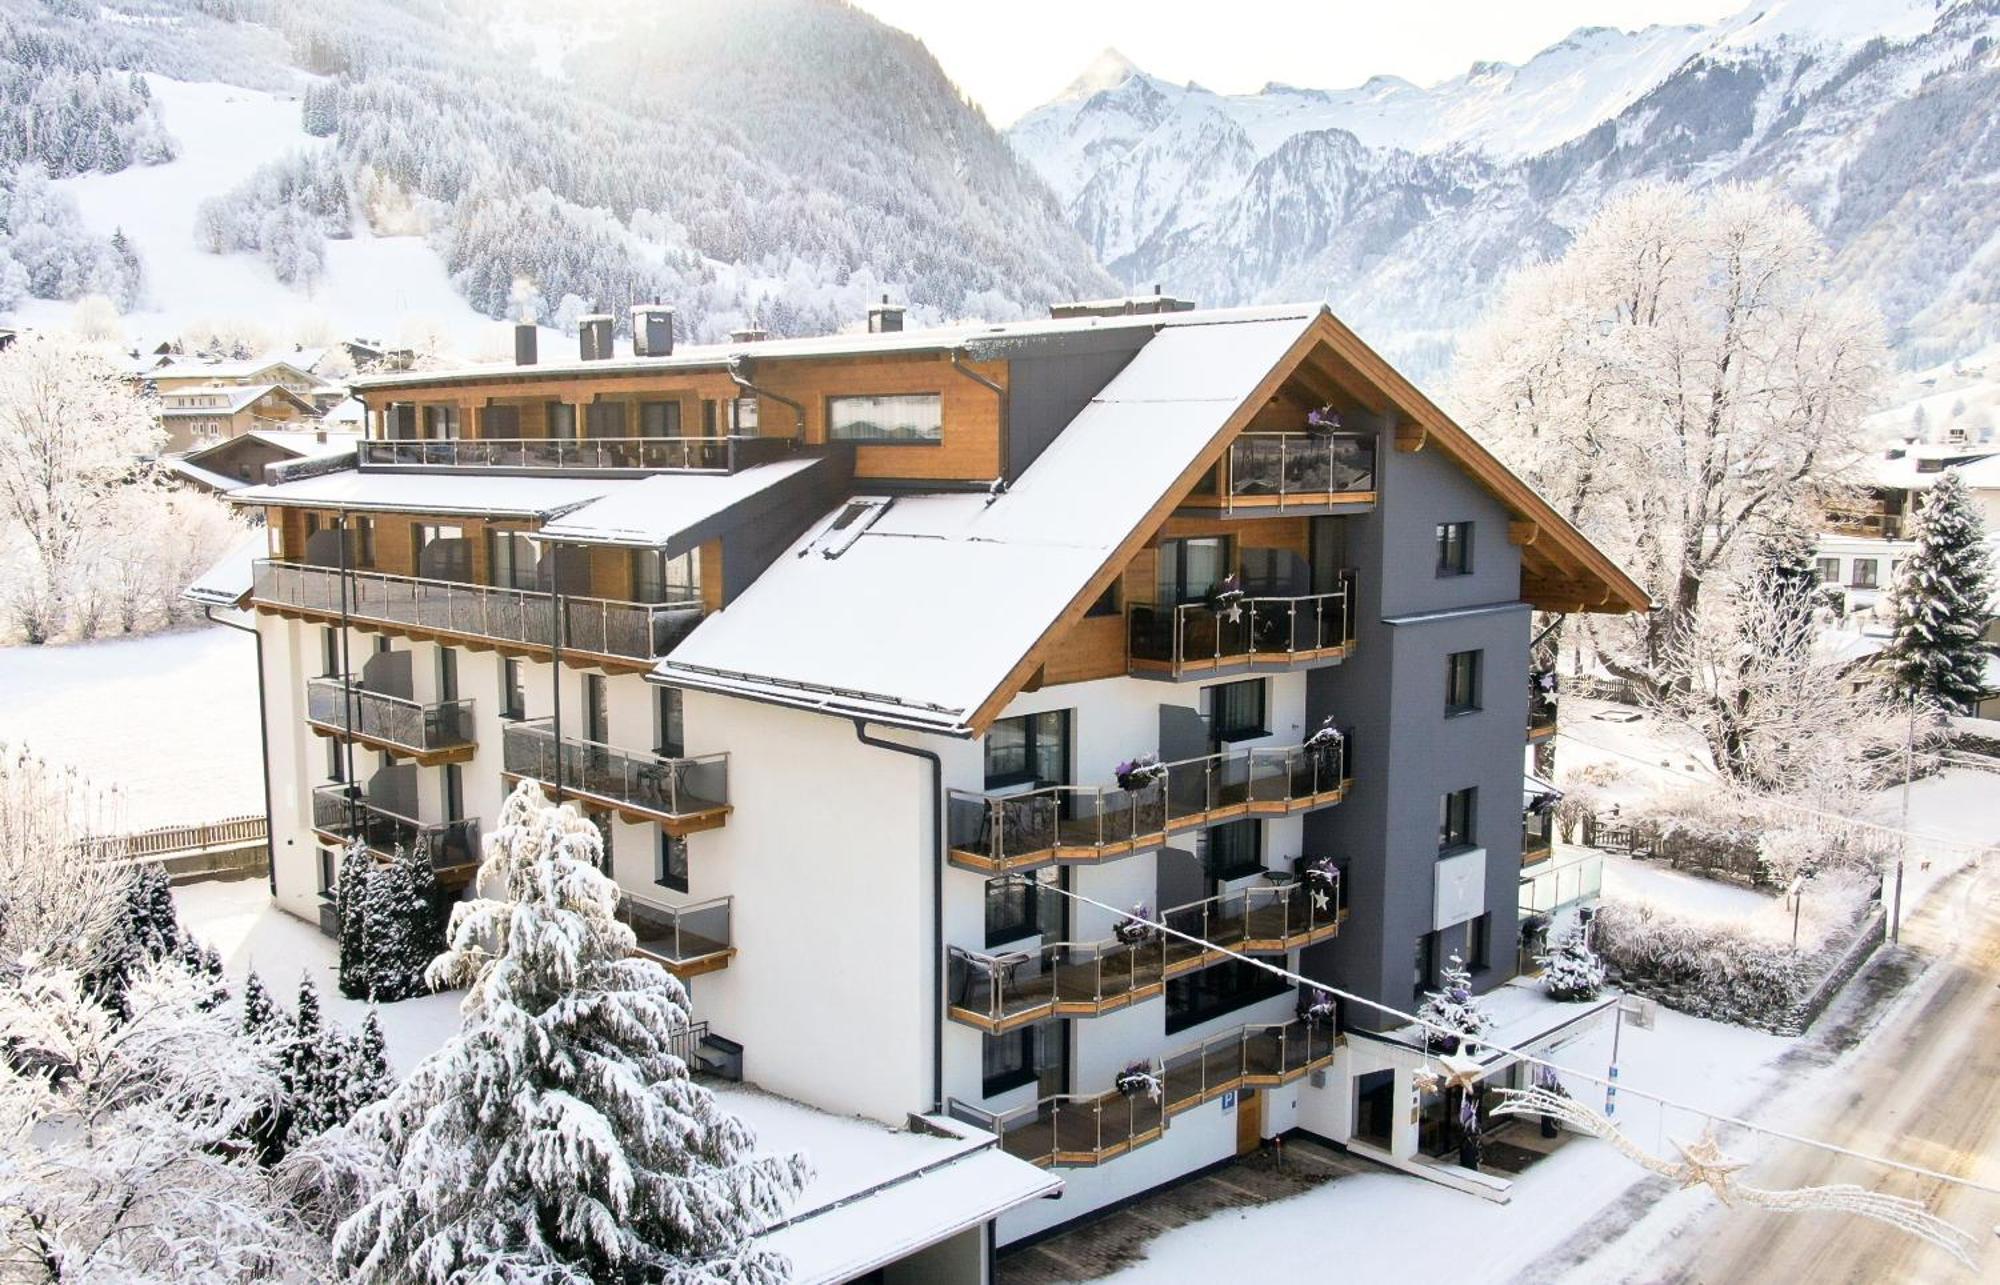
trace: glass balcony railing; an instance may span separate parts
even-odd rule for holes
[[[1004,794],[949,790],[946,815],[951,859],[965,868],[988,872],[1025,868],[1055,860],[1092,863],[1158,845],[1167,835],[1239,815],[1287,813],[1336,802],[1351,775],[1345,738],[1324,747],[1276,746],[1224,752],[1158,765],[1156,779],[1129,789],[1107,786],[1049,786]]]
[[[1029,950],[989,953],[947,947],[949,1013],[953,1019],[995,1033],[1053,1016],[1088,1017],[1110,1012],[1163,993],[1168,945],[1156,935],[1148,940],[1129,943],[1115,939],[1091,943],[1051,942]]]
[[[1164,911],[1161,921],[1168,927],[1211,944],[1244,953],[1282,953],[1327,939],[1339,932],[1342,900],[1337,870],[1328,875],[1298,882],[1274,873],[1268,877],[1286,882],[1249,886]],[[1170,975],[1215,963],[1225,956],[1169,935],[1166,967]]]
[[[1228,512],[1242,511],[1263,514],[1298,509],[1323,509],[1341,500],[1371,493],[1375,490],[1375,440],[1371,435],[1298,432],[1246,432],[1233,441],[1224,462],[1217,494],[1193,497],[1190,504],[1208,504]]]
[[[404,850],[427,852],[434,870],[442,871],[474,867],[480,860],[479,828],[475,818],[443,823],[424,823],[367,800],[357,787],[335,784],[315,788],[312,798],[313,828],[345,844],[359,838],[370,851],[385,858]]]
[[[691,758],[672,758],[642,751],[625,750],[576,737],[557,737],[551,720],[507,723],[502,734],[503,770],[614,807],[630,809],[667,822],[704,822],[719,824],[728,807],[727,754],[716,754]]]
[[[252,600],[257,604],[291,608],[331,617],[344,613],[353,621],[419,630],[442,632],[541,649],[551,648],[557,622],[550,593],[417,578],[363,570],[348,571],[344,604],[340,569],[261,559],[255,565]],[[636,661],[653,661],[663,656],[703,618],[700,600],[649,604],[562,595],[562,645],[564,650]]]
[[[1296,1019],[1285,1023],[1253,1024],[1219,1034],[1168,1055],[1163,1061],[1163,1107],[1169,1118],[1241,1087],[1289,1083],[1328,1063],[1334,1055],[1337,1037],[1332,1023],[1318,1024]]]
[[[437,440],[368,440],[357,444],[360,467],[401,470],[458,468],[525,472],[670,471],[728,473],[780,458],[793,447],[788,438],[736,435],[716,436],[565,438],[468,438]]]
[[[955,1100],[948,1106],[953,1117],[995,1133],[1006,1153],[1042,1167],[1088,1167],[1107,1161],[1160,1137],[1167,1124],[1162,1102],[1143,1088],[1130,1094],[1115,1090],[1095,1096],[1068,1094],[1049,1095],[1014,1110],[998,1113]]]
[[[1523,866],[1546,860],[1553,851],[1552,818],[1548,812],[1530,811],[1523,820],[1522,861]]]
[[[1168,607],[1134,603],[1128,606],[1128,665],[1132,674],[1197,674],[1205,678],[1234,669],[1281,668],[1342,657],[1355,639],[1349,576],[1341,589],[1327,593],[1282,597],[1244,597],[1228,602],[1191,602]]]
[[[419,756],[470,750],[477,744],[470,699],[428,704],[369,690],[352,680],[330,677],[310,679],[307,684],[307,718],[315,724]]]
[[[1528,729],[1530,739],[1539,739],[1554,732],[1557,724],[1558,703],[1556,674],[1551,670],[1531,670]]]
[[[726,896],[683,906],[674,906],[628,890],[622,890],[618,916],[635,934],[637,950],[675,971],[699,972],[725,966],[734,952],[731,931],[732,898]]]

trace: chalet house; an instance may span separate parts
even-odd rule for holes
[[[255,427],[237,436],[224,438],[165,461],[170,480],[208,494],[220,494],[265,480],[267,467],[296,460],[352,454],[360,437],[359,431],[334,431],[321,419],[306,427],[273,430]]]
[[[1510,980],[1516,972],[1528,741],[1553,731],[1555,707],[1530,684],[1530,612],[1631,612],[1648,605],[1631,580],[1320,304],[1204,311],[1147,298],[1074,306],[1047,320],[913,332],[885,305],[862,334],[677,346],[670,308],[635,308],[633,352],[615,352],[610,317],[585,319],[577,358],[542,362],[529,327],[512,364],[358,378],[369,421],[354,458],[230,495],[268,514],[269,557],[201,583],[203,600],[251,611],[259,638],[276,901],[326,925],[342,845],[423,846],[447,882],[466,884],[505,791],[525,777],[594,818],[640,948],[687,980],[697,1013],[759,1085],[830,1111],[899,1123],[916,1114],[972,1125],[1014,1158],[1061,1174],[1066,1192],[999,1213],[996,1240],[1016,1242],[1300,1128],[1417,1169],[1447,1109],[1397,1020],[1358,1005],[1306,1018],[1302,993],[1223,947],[1408,1011],[1454,954],[1518,1012],[1505,1029],[1516,1046],[1548,1048],[1576,1019]],[[1135,1067],[1159,1079],[1160,1095],[1118,1088]],[[1196,940],[1147,932],[1155,916]]]
[[[298,424],[316,419],[319,409],[303,396],[278,383],[241,385],[178,383],[160,390],[157,399],[160,419],[167,435],[166,454],[181,454],[202,446],[242,435],[256,429]]]

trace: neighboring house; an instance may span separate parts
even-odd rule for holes
[[[222,493],[265,480],[267,466],[305,458],[331,457],[354,451],[360,434],[356,431],[331,431],[321,423],[310,427],[281,430],[255,429],[199,447],[167,462],[169,476],[193,488],[213,493]]]
[[[538,363],[530,327],[517,364],[359,378],[370,427],[354,464],[232,493],[268,513],[272,554],[249,571],[205,577],[202,600],[250,607],[261,639],[276,901],[325,926],[342,845],[424,846],[450,886],[465,886],[506,789],[526,776],[595,818],[641,949],[688,980],[697,1016],[736,1050],[746,1079],[832,1112],[892,1123],[939,1113],[988,1128],[1014,1157],[1063,1172],[1065,1196],[1000,1213],[995,1236],[1007,1244],[1197,1171],[1296,1127],[1426,1173],[1450,1099],[1421,1087],[1426,1058],[1375,1011],[1343,1004],[1337,1024],[1302,1021],[1299,990],[1213,949],[1133,933],[1126,908],[1407,1011],[1457,954],[1489,993],[1514,976],[1522,874],[1525,743],[1552,730],[1553,707],[1530,704],[1530,612],[1645,610],[1641,589],[1319,304],[1188,312],[1151,300],[1070,310],[1065,318],[904,333],[896,309],[875,309],[868,333],[675,349],[670,309],[635,309],[638,353],[612,355],[610,318],[585,318],[579,359]],[[1506,1037],[1534,1049],[1572,1037],[1587,1014],[1508,986]],[[1135,1066],[1160,1077],[1160,1099],[1115,1084]],[[1498,1059],[1490,1083],[1520,1084],[1521,1068]]]
[[[256,429],[316,420],[319,409],[310,401],[279,384],[251,385],[194,384],[162,389],[157,396],[158,412],[167,434],[165,454],[180,454],[220,440],[239,436]]]
[[[1815,553],[1820,582],[1838,590],[1843,614],[1871,612],[1885,616],[1897,566],[1913,549],[1908,523],[1937,477],[1947,470],[1957,471],[1984,519],[1995,554],[1996,572],[2000,572],[2000,442],[1966,440],[1969,435],[1946,433],[1939,440],[1898,445],[1869,460],[1864,467],[1865,483],[1855,495],[1829,503]]]

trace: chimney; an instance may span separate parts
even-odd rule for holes
[[[868,333],[894,333],[903,331],[904,310],[901,306],[891,305],[887,294],[883,294],[881,306],[870,309],[868,315]]]
[[[730,331],[730,342],[740,344],[748,344],[762,342],[768,338],[768,331],[757,327],[751,326]]]
[[[592,314],[579,317],[578,322],[579,351],[581,360],[588,361],[609,359],[613,354],[613,318],[607,314]]]
[[[316,428],[314,432],[315,443],[323,445],[327,442],[327,430],[322,426]]]
[[[517,365],[527,366],[536,364],[538,357],[537,348],[538,344],[537,327],[531,323],[519,323],[514,328],[514,343],[515,361]]]
[[[675,310],[673,306],[655,304],[634,306],[631,310],[631,321],[634,355],[641,357],[665,357],[673,354]]]

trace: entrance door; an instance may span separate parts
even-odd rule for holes
[[[1239,1089],[1237,1104],[1237,1134],[1236,1155],[1241,1156],[1256,1151],[1261,1144],[1262,1134],[1263,1097],[1254,1088]]]
[[[1357,1078],[1355,1088],[1355,1113],[1354,1138],[1388,1151],[1391,1145],[1394,1104],[1394,1073],[1391,1069],[1362,1074]]]

